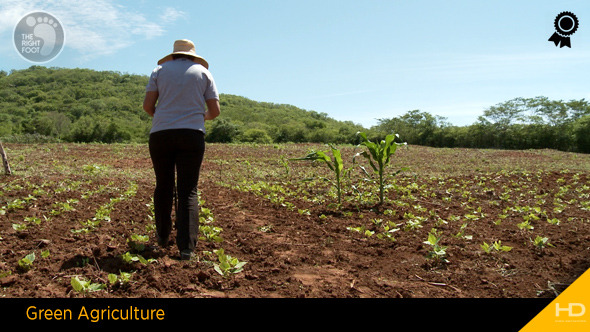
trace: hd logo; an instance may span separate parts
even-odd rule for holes
[[[590,302],[590,268],[571,284],[527,324],[519,332],[552,332],[556,331],[565,332],[586,332],[590,331],[590,314],[586,314],[586,307]]]
[[[565,307],[561,307],[559,302],[555,304],[556,311],[555,315],[560,318],[560,314],[566,312],[568,317],[580,317],[584,315],[585,313],[585,307],[583,304],[579,303],[570,303]]]

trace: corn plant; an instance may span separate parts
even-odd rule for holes
[[[342,190],[342,179],[347,171],[345,171],[341,154],[340,150],[333,146],[334,145],[329,145],[332,154],[334,158],[334,161],[326,152],[320,151],[312,151],[308,153],[305,157],[292,159],[290,160],[323,161],[333,173],[335,177],[335,182],[329,179],[324,177],[320,178],[332,184],[337,190],[338,204],[341,204]]]
[[[385,182],[385,168],[391,162],[391,157],[396,151],[399,146],[406,145],[406,143],[399,143],[395,142],[395,138],[400,136],[397,134],[393,134],[387,135],[385,139],[378,143],[373,142],[368,139],[366,133],[362,132],[358,132],[357,135],[361,137],[361,142],[359,145],[365,146],[368,150],[357,154],[354,158],[358,156],[363,156],[368,160],[373,172],[378,175],[379,195],[379,204],[383,204],[384,200]],[[364,167],[360,166],[366,175],[370,177],[369,173]],[[406,168],[402,168],[393,174],[396,175],[402,171],[406,170]]]
[[[290,174],[290,169],[288,159],[284,157],[286,156],[281,156],[280,159],[280,163],[283,167],[285,170],[286,176],[289,176]]]

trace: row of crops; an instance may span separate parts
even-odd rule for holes
[[[250,246],[272,236],[276,228],[296,235],[311,226],[324,232],[316,245],[347,252],[329,245],[338,241],[383,253],[392,263],[400,253],[411,257],[413,275],[446,278],[474,269],[508,278],[550,273],[541,277],[554,283],[571,281],[587,263],[583,258],[590,245],[590,207],[589,156],[548,150],[522,151],[436,149],[397,144],[392,136],[379,144],[365,140],[358,146],[276,144],[272,145],[208,144],[201,178],[199,251],[196,259],[185,264],[196,268],[190,282],[199,285],[180,291],[175,288],[185,268],[169,259],[175,254],[155,247],[152,196],[154,181],[146,145],[95,145],[75,144],[9,145],[14,176],[0,178],[0,283],[5,296],[73,296],[130,296],[140,290],[155,297],[162,292],[199,295],[203,288],[218,289],[223,282],[237,277],[251,288],[274,288],[265,285],[265,258],[253,256],[258,250]],[[266,224],[250,229],[258,241],[248,244],[249,235],[236,236],[235,229],[249,229],[235,224],[239,210]],[[390,271],[377,271],[381,279],[393,278]],[[274,228],[275,215],[288,221]],[[45,286],[26,287],[37,278],[44,278],[36,284]],[[202,272],[211,270],[217,281]],[[547,291],[538,281],[537,291]],[[268,272],[276,276],[280,269],[275,268]],[[283,280],[296,280],[286,275]]]
[[[27,148],[21,158],[16,154],[15,175],[1,178],[0,195],[0,277],[7,286],[3,289],[9,292],[16,279],[31,274],[54,274],[51,279],[70,293],[85,295],[99,291],[107,293],[122,294],[133,291],[133,285],[138,282],[134,277],[160,261],[161,255],[154,246],[155,230],[153,204],[150,194],[153,181],[145,180],[145,169],[133,175],[128,169],[121,171],[103,163],[76,164],[69,159],[54,160],[48,164],[24,163],[33,152]],[[210,251],[202,251],[197,261],[190,264],[203,264],[211,267],[224,279],[242,271],[245,262],[229,255],[223,248],[222,227],[216,224],[215,217],[202,197],[199,202],[200,206],[200,241],[217,244]],[[61,146],[49,146],[45,152],[63,150]],[[31,175],[42,170],[49,175],[45,177]],[[95,160],[85,158],[87,162]],[[94,249],[86,250],[89,246]]]

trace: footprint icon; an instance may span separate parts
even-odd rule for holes
[[[26,20],[26,24],[31,27],[34,27],[33,32],[34,36],[43,40],[43,45],[41,49],[40,54],[44,56],[50,55],[55,46],[57,36],[56,29],[58,25],[53,19],[46,17],[39,17],[29,16]]]

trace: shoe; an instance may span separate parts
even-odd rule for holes
[[[180,259],[183,260],[190,260],[195,257],[194,251],[193,253],[190,249],[185,249],[181,251],[180,255]]]

